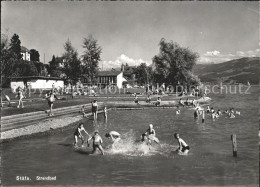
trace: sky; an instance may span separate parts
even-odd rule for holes
[[[138,65],[143,62],[148,64],[152,64],[152,58],[159,53],[159,42],[163,37],[168,41],[175,41],[183,47],[187,47],[200,55],[198,63],[219,63],[238,58],[260,56],[259,41],[259,2],[237,1],[230,2],[220,1],[182,2],[144,1],[139,2],[111,1],[62,1],[58,2],[50,1],[6,1],[1,3],[1,33],[11,37],[15,33],[19,35],[21,41],[21,45],[31,49],[35,49],[39,51],[41,61],[46,63],[50,61],[53,55],[60,56],[64,53],[64,43],[69,39],[80,54],[78,55],[83,55],[83,38],[87,38],[91,34],[102,48],[100,67],[104,69],[108,69],[114,67],[118,67],[123,63],[127,63],[130,65]]]

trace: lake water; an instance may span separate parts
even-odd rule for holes
[[[186,108],[181,108],[181,115],[175,115],[175,109],[116,110],[109,111],[107,124],[103,120],[103,116],[99,116],[99,120],[96,124],[91,120],[86,120],[84,125],[87,131],[91,133],[98,128],[104,142],[103,147],[107,149],[105,156],[98,155],[90,155],[91,149],[87,147],[76,149],[72,147],[75,125],[57,133],[36,137],[31,137],[13,141],[2,144],[2,169],[4,169],[2,181],[3,185],[68,185],[161,185],[187,185],[191,186],[200,185],[208,186],[213,185],[219,186],[230,185],[258,185],[259,177],[259,145],[258,140],[259,120],[258,106],[259,88],[255,87],[250,89],[251,94],[213,94],[209,95],[216,101],[210,106],[223,110],[233,107],[242,113],[232,120],[225,115],[214,121],[208,116],[203,124],[200,118],[197,122],[193,118],[194,109]],[[140,136],[148,127],[151,122],[154,126],[162,147],[155,145],[151,150],[139,142]],[[177,148],[177,141],[172,137],[175,132],[179,133],[182,138],[188,143],[191,149],[187,156],[179,155],[171,152]],[[115,150],[110,148],[110,141],[103,136],[111,130],[115,130],[122,134],[122,141]],[[232,146],[230,136],[233,132],[237,135],[238,147],[238,158],[232,158]],[[56,176],[56,181],[35,181],[36,176]],[[32,181],[15,181],[16,176],[29,176]]]

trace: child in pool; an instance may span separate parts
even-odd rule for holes
[[[180,111],[179,106],[177,106],[176,115],[180,114]]]
[[[194,118],[197,119],[198,119],[200,114],[199,109],[200,108],[196,108],[195,112],[194,113]]]
[[[93,142],[93,152],[91,153],[95,153],[98,148],[100,150],[102,155],[104,155],[104,151],[101,144],[103,143],[102,139],[98,133],[97,129],[96,131],[95,129],[94,135],[90,138],[87,140],[88,144],[89,147],[89,141],[92,140]]]
[[[177,133],[174,134],[175,139],[177,139],[179,146],[176,151],[186,154],[189,152],[190,148],[184,140],[180,138],[179,134]]]
[[[103,111],[104,113],[104,118],[107,119],[107,107],[105,106]]]
[[[222,111],[221,113],[220,109],[218,109],[217,114],[218,116],[222,115]]]
[[[94,100],[92,104],[92,113],[94,117],[94,120],[97,120],[97,116],[98,108],[97,100]]]
[[[148,129],[146,131],[142,136],[142,141],[148,140],[148,142],[151,146],[152,141],[157,142],[155,143],[159,144],[159,140],[156,136],[156,134],[152,124],[150,124]]]
[[[83,116],[84,119],[84,117],[88,118],[86,115],[85,110],[85,106],[83,105],[81,109],[81,112]]]
[[[89,135],[85,129],[84,128],[83,123],[80,123],[74,134],[74,140],[75,138],[74,146],[76,146],[79,138],[80,139],[82,140],[82,145],[83,147],[84,139],[84,138],[81,132],[83,131],[88,135]]]
[[[116,143],[120,140],[120,134],[118,132],[114,131],[110,131],[110,132],[105,134],[105,137],[110,138],[111,138],[113,143],[112,144],[112,148],[115,148]]]
[[[210,113],[210,108],[211,107],[207,106],[206,113]]]

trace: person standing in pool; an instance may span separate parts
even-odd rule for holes
[[[78,142],[78,139],[81,139],[82,141],[82,147],[84,143],[84,138],[81,132],[83,131],[89,136],[88,132],[86,131],[83,125],[83,123],[80,123],[76,130],[74,134],[74,140],[75,138],[74,146],[76,146]]]
[[[200,108],[196,108],[196,109],[194,113],[194,119],[198,119],[200,114],[199,109]]]
[[[114,131],[110,131],[110,132],[105,134],[105,137],[110,138],[111,138],[112,142],[113,142],[112,147],[113,148],[115,148],[116,143],[120,140],[120,134],[118,132]]]
[[[94,135],[90,138],[89,138],[87,142],[88,142],[88,146],[90,145],[89,142],[91,139],[93,142],[93,153],[95,153],[98,148],[101,152],[103,156],[104,155],[104,151],[101,144],[103,143],[102,139],[98,133],[97,129],[94,133]]]
[[[105,106],[103,111],[104,113],[104,117],[106,121],[107,119],[107,107]]]
[[[174,134],[175,139],[177,139],[179,146],[177,150],[176,151],[186,154],[189,152],[190,148],[184,140],[180,138],[179,134],[177,133]]]
[[[206,113],[210,113],[211,111],[209,106],[207,106]]]
[[[92,111],[94,118],[94,120],[97,120],[97,117],[98,105],[96,100],[94,100],[92,104]]]

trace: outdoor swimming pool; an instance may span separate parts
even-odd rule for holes
[[[223,110],[233,107],[242,114],[231,120],[224,115],[213,122],[207,115],[203,125],[200,120],[194,122],[193,115],[194,110],[187,108],[181,108],[181,115],[175,115],[175,109],[116,110],[108,111],[108,122],[104,123],[103,116],[99,117],[98,123],[94,125],[92,120],[86,120],[84,125],[87,131],[91,133],[98,128],[104,142],[104,147],[109,147],[109,141],[104,137],[105,133],[111,130],[115,130],[122,134],[122,142],[118,151],[106,150],[106,156],[96,155],[89,155],[90,148],[86,148],[75,150],[72,146],[75,126],[66,129],[62,132],[38,137],[33,137],[9,142],[2,145],[4,152],[2,156],[2,166],[4,170],[2,181],[2,185],[24,185],[28,184],[47,185],[57,184],[64,185],[177,185],[215,185],[219,186],[226,185],[246,185],[253,184],[258,186],[259,159],[258,142],[258,132],[259,128],[258,121],[258,88],[251,88],[251,94],[221,94],[209,96],[215,100],[211,107]],[[148,127],[151,122],[154,127],[163,147],[155,146],[150,152],[147,147],[139,143],[140,136]],[[188,156],[183,156],[171,153],[177,148],[177,141],[172,137],[175,132],[179,133],[182,138],[190,145],[191,149]],[[232,158],[232,148],[230,135],[236,132],[238,144],[238,158]],[[57,181],[35,181],[36,176],[57,176]],[[16,176],[29,176],[33,181],[15,181]]]

